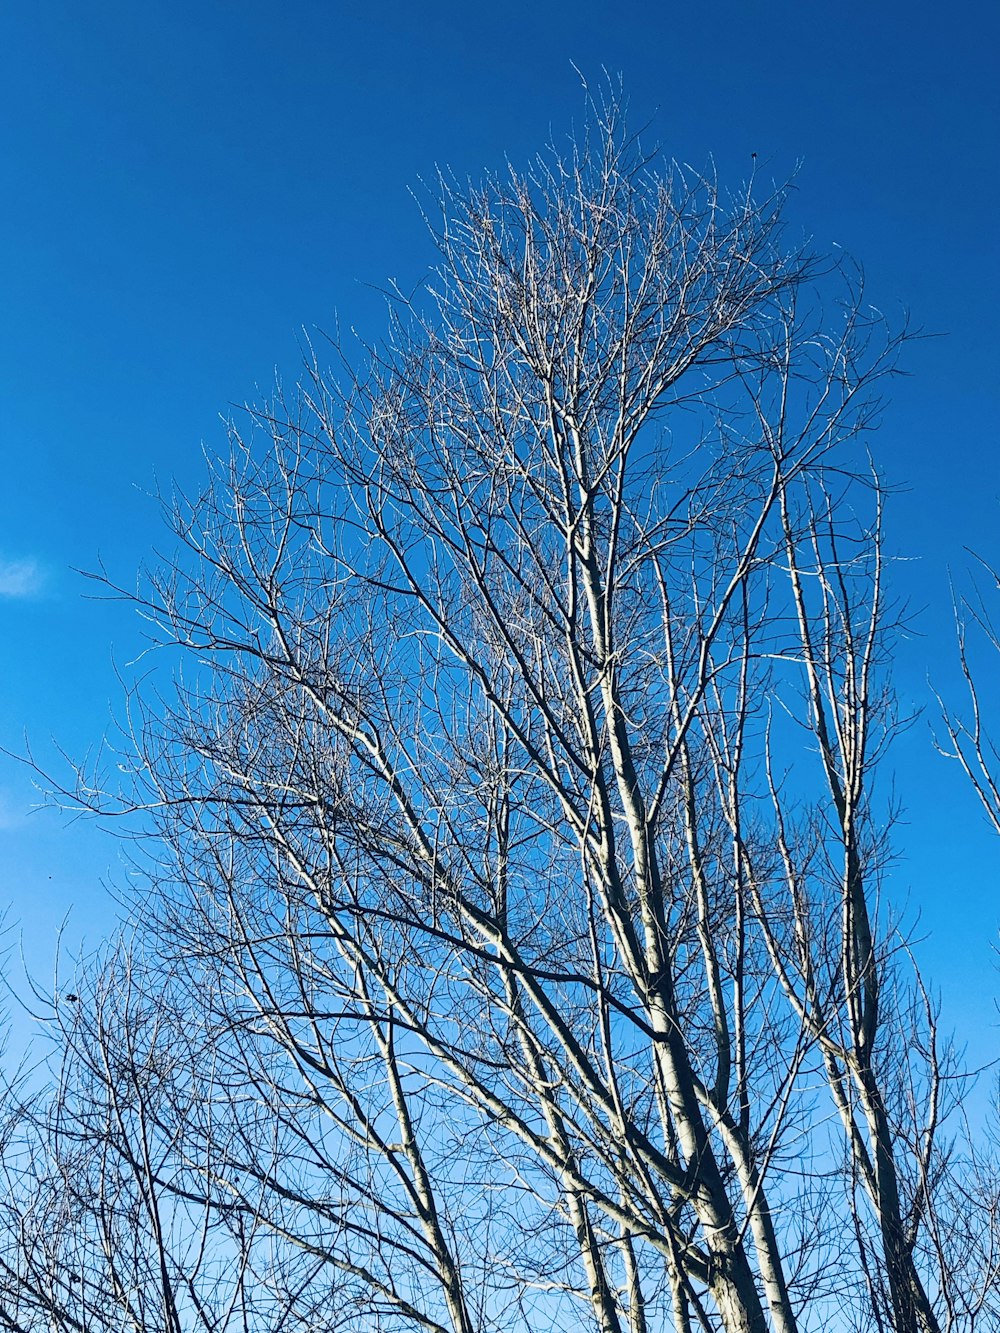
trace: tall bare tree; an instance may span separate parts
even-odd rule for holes
[[[160,640],[183,650],[174,701],[134,700],[135,773],[122,807],[146,812],[155,854],[154,890],[140,906],[147,962],[118,961],[75,1016],[75,1068],[105,1119],[96,1135],[130,1171],[145,1235],[162,1233],[161,1199],[181,1237],[203,1226],[206,1256],[240,1255],[241,1273],[267,1273],[273,1313],[237,1317],[242,1277],[209,1327],[480,1330],[584,1326],[611,1333],[869,1328],[904,1333],[971,1330],[996,1307],[996,1262],[970,1277],[953,1220],[965,1178],[939,1138],[951,1071],[923,990],[881,891],[890,816],[874,780],[893,727],[879,483],[866,446],[901,338],[865,302],[860,275],[789,245],[779,193],[723,192],[712,177],[645,155],[610,97],[574,143],[478,188],[440,181],[440,212],[430,217],[440,262],[420,297],[394,304],[388,340],[328,373],[314,360],[299,392],[253,412],[203,497],[171,504],[181,554],[139,594]],[[116,1110],[113,1015],[146,1043],[127,1060],[129,1123]],[[136,1327],[187,1327],[198,1283]],[[99,774],[76,797],[106,811],[110,800]]]

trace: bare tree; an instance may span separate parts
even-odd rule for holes
[[[874,781],[894,725],[881,536],[882,491],[865,448],[901,338],[865,303],[860,275],[790,247],[781,224],[782,194],[724,193],[713,178],[645,156],[610,98],[574,144],[476,189],[441,180],[437,268],[423,295],[394,307],[388,341],[330,374],[314,360],[299,392],[253,412],[198,502],[171,504],[182,553],[139,594],[161,640],[184,650],[174,703],[134,700],[135,774],[122,808],[145,811],[156,854],[155,891],[140,907],[150,962],[91,999],[82,1061],[106,1119],[100,1129],[74,1109],[81,1150],[93,1134],[130,1167],[146,1234],[161,1234],[160,1198],[187,1240],[203,1227],[208,1264],[236,1252],[247,1271],[280,1274],[281,1327],[485,1330],[587,1325],[606,1333],[868,1328],[907,1333],[973,1328],[996,1290],[995,1260],[972,1296],[955,1291],[954,1162],[938,1139],[952,1071],[914,966],[881,892],[891,814]],[[122,1126],[107,1056],[119,1040],[107,1012],[130,1033],[158,1032],[129,1063],[128,1126]],[[162,1157],[131,1164],[149,1113]],[[99,774],[76,799],[110,809]],[[141,1020],[119,1007],[138,984]]]
[[[4,1187],[0,1211],[0,1328],[13,1331],[42,1329],[65,1333],[102,1333],[130,1329],[138,1332],[303,1327],[292,1320],[282,1275],[247,1215],[208,1207],[201,1182],[210,1171],[211,1139],[191,1135],[212,1063],[200,1057],[203,1034],[190,1007],[183,1023],[171,1022],[170,987],[160,973],[154,999],[136,985],[136,960],[121,948],[97,958],[78,994],[71,990],[52,1000],[58,1059],[53,1066],[54,1086],[47,1088],[28,1076],[4,1102],[7,1112],[2,1161]],[[187,1189],[189,1169],[198,1170],[198,1190]]]

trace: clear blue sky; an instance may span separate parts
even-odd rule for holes
[[[866,264],[870,298],[891,314],[908,306],[916,324],[947,336],[912,346],[877,446],[888,480],[909,488],[892,502],[889,545],[913,559],[896,570],[897,589],[919,609],[918,636],[901,644],[898,681],[909,704],[926,704],[925,674],[954,686],[946,568],[964,569],[966,543],[1000,560],[996,440],[1000,290],[997,253],[1000,10],[992,3],[723,3],[514,1],[503,6],[246,0],[100,0],[93,4],[23,0],[0,15],[0,291],[0,744],[19,749],[26,730],[42,761],[52,762],[52,736],[77,756],[101,737],[120,692],[111,661],[135,652],[138,627],[119,607],[92,603],[74,570],[102,560],[126,583],[157,542],[154,480],[198,485],[204,449],[224,447],[219,414],[271,385],[276,366],[294,379],[302,326],[354,325],[376,338],[382,326],[382,301],[367,283],[419,281],[430,253],[410,191],[440,163],[463,175],[525,158],[582,111],[576,64],[593,79],[603,66],[624,76],[638,122],[652,116],[670,154],[700,166],[713,154],[723,180],[738,182],[756,151],[759,168],[783,180],[801,163],[791,214],[821,250],[837,242]],[[992,955],[1000,914],[1000,853],[954,771],[932,754],[925,720],[897,748],[897,786],[911,822],[900,830],[894,890],[922,912],[922,957],[979,1059],[998,1049],[993,998],[1000,990]],[[34,796],[24,771],[0,760],[0,893],[36,967],[50,959],[57,924],[72,906],[70,938],[95,942],[114,911],[101,885],[118,860],[113,840],[50,812],[25,816]]]

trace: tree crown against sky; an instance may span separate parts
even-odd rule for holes
[[[354,368],[310,365],[301,389],[254,413],[200,499],[171,507],[179,557],[150,575],[138,603],[185,662],[172,699],[136,695],[133,781],[121,798],[150,821],[152,889],[137,906],[138,943],[110,954],[56,1003],[63,1061],[53,1097],[10,1109],[3,1312],[12,1327],[180,1327],[505,1329],[574,1322],[609,1333],[667,1328],[752,1333],[844,1326],[918,1333],[983,1328],[996,1313],[996,1187],[985,1152],[943,1128],[957,1073],[882,887],[889,817],[876,780],[895,721],[886,664],[893,633],[882,545],[883,488],[866,450],[900,338],[866,302],[858,274],[792,248],[780,222],[783,199],[647,158],[609,95],[576,140],[476,189],[442,184],[437,270],[420,302],[395,305],[389,337]],[[108,809],[106,782],[83,777],[77,800]]]
[[[975,2],[946,25],[926,6],[843,7],[827,14],[780,2],[761,13],[733,3],[697,10],[512,5],[500,12],[411,11],[399,3],[350,13],[306,0],[293,17],[267,0],[244,11],[176,2],[137,8],[115,0],[85,13],[61,0],[40,0],[0,16],[0,98],[11,132],[0,169],[11,206],[0,221],[7,317],[2,328],[4,484],[0,489],[0,744],[19,751],[25,729],[41,755],[50,736],[79,755],[102,730],[118,688],[114,669],[143,648],[127,608],[87,601],[76,572],[101,558],[124,579],[154,543],[156,479],[197,490],[204,440],[214,453],[219,413],[270,383],[276,357],[289,384],[298,376],[297,332],[302,324],[378,330],[385,274],[413,286],[427,269],[429,246],[407,191],[442,161],[464,176],[526,159],[552,126],[566,126],[578,108],[574,68],[623,70],[635,104],[678,158],[702,168],[714,155],[723,181],[739,181],[757,152],[758,174],[783,180],[803,163],[785,215],[826,254],[838,244],[865,259],[870,297],[889,313],[909,304],[917,324],[948,336],[911,345],[877,451],[888,478],[903,485],[888,512],[887,549],[906,556],[892,583],[919,614],[897,657],[896,679],[908,712],[925,706],[928,665],[938,688],[954,696],[942,643],[951,639],[947,567],[965,542],[988,555],[994,529],[992,319],[998,303],[981,220],[995,212],[996,176],[988,170],[997,95],[989,59],[997,11]],[[945,990],[945,1021],[972,1033],[976,1063],[992,1056],[992,844],[973,816],[959,774],[928,759],[922,722],[895,749],[899,796],[911,823],[894,893],[920,902],[927,954]],[[26,774],[0,756],[0,875],[33,969],[48,968],[54,921],[71,914],[64,942],[99,939],[115,912],[102,884],[117,877],[115,845],[86,824],[28,812],[36,798]],[[949,849],[953,825],[961,824],[975,873],[956,875]],[[66,648],[72,647],[73,689],[65,689]]]

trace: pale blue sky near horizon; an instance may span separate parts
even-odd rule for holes
[[[43,763],[54,763],[56,743],[77,756],[98,743],[122,697],[115,670],[141,647],[140,626],[120,605],[92,601],[78,571],[102,562],[124,584],[164,539],[151,491],[172,481],[197,490],[207,452],[226,448],[220,415],[297,373],[304,330],[353,326],[375,341],[385,325],[380,283],[418,284],[432,257],[414,194],[441,164],[462,177],[520,162],[582,117],[581,72],[596,81],[603,66],[624,79],[633,115],[674,157],[701,167],[712,157],[723,182],[736,186],[751,170],[795,184],[788,217],[823,253],[838,245],[866,266],[868,298],[888,314],[941,336],[911,344],[873,448],[895,495],[887,518],[896,592],[911,604],[913,633],[899,641],[897,678],[906,709],[931,706],[927,674],[946,692],[957,690],[947,571],[964,580],[969,547],[1000,561],[996,345],[1000,301],[997,244],[1000,11],[993,5],[737,3],[514,3],[476,10],[456,4],[224,3],[38,0],[6,6],[0,18],[0,450],[0,747],[21,751],[26,733]],[[891,766],[904,811],[891,890],[919,922],[920,957],[977,1062],[999,1051],[994,950],[1000,918],[1000,851],[955,769],[932,751],[928,711],[899,742]],[[68,911],[68,942],[96,944],[115,914],[102,882],[121,876],[115,840],[85,822],[27,808],[37,799],[24,768],[0,757],[0,903],[8,904],[9,941],[43,971]]]

